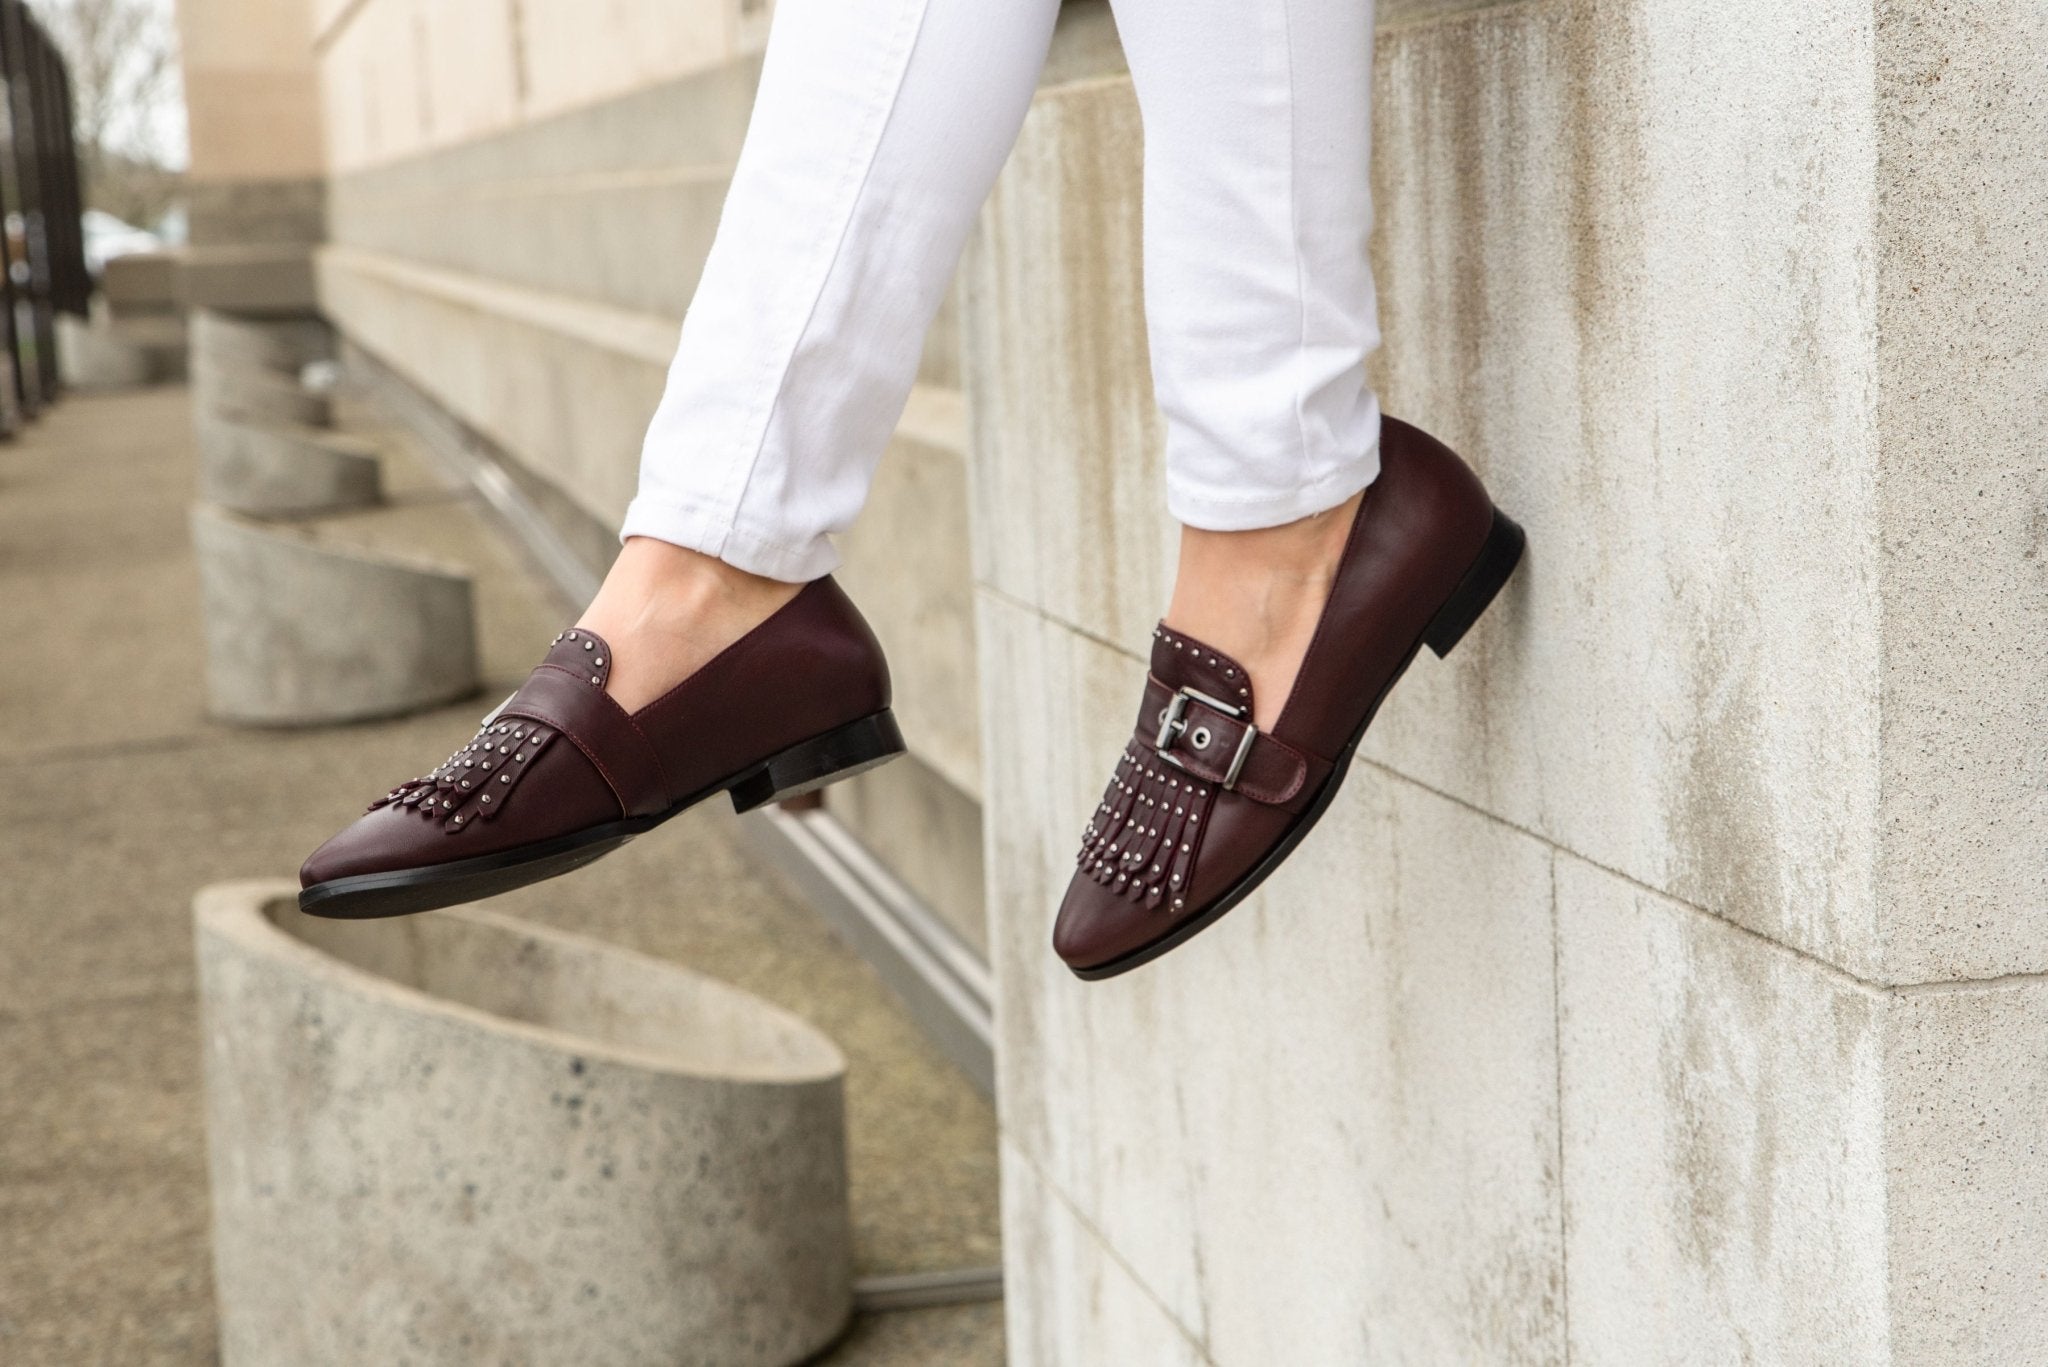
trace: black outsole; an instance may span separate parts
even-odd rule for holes
[[[299,908],[308,914],[337,919],[374,919],[411,914],[475,901],[565,874],[592,862],[706,799],[727,792],[739,812],[800,795],[878,766],[904,752],[904,743],[891,711],[885,709],[789,747],[652,815],[611,822],[505,851],[412,869],[349,876],[312,885],[299,893]]]
[[[1501,591],[1519,563],[1527,540],[1520,526],[1496,508],[1489,533],[1478,555],[1372,702],[1313,801],[1271,851],[1210,906],[1188,918],[1170,934],[1104,964],[1069,968],[1078,979],[1095,982],[1125,974],[1169,952],[1208,928],[1252,894],[1297,848],[1324,814],[1344,780],[1357,749],[1382,704],[1426,643],[1440,658],[1449,653]]]

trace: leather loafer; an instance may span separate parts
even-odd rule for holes
[[[1149,673],[1134,733],[1086,830],[1052,936],[1055,951],[1082,979],[1110,978],[1150,961],[1207,928],[1250,894],[1297,846],[1328,807],[1376,710],[1423,645],[1445,656],[1495,597],[1517,566],[1524,544],[1522,529],[1495,508],[1474,472],[1448,448],[1406,423],[1383,419],[1380,473],[1360,505],[1340,558],[1332,589],[1290,694],[1270,733],[1255,729],[1252,686],[1245,667],[1220,650],[1161,624],[1152,641]]]
[[[299,905],[310,914],[354,918],[393,916],[471,901],[561,874],[591,862],[697,803],[724,792],[741,811],[795,796],[883,763],[905,748],[890,708],[890,680],[880,645],[850,600],[829,577],[807,584],[789,603],[670,692],[629,715],[605,691],[613,654],[604,641],[585,629],[565,631],[518,691],[486,719],[471,740],[433,772],[395,787],[306,860]]]

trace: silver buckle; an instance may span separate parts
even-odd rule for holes
[[[1183,686],[1175,691],[1166,708],[1162,709],[1154,742],[1155,754],[1170,764],[1185,771],[1187,766],[1172,754],[1173,741],[1187,731],[1186,708],[1190,701],[1198,701],[1235,719],[1243,720],[1244,712],[1242,708],[1194,688]],[[1244,732],[1236,751],[1219,786],[1226,791],[1234,787],[1258,733],[1257,728],[1246,720]],[[1204,729],[1197,727],[1197,737],[1205,734]],[[1196,748],[1206,748],[1205,740]]]

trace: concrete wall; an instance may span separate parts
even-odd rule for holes
[[[966,302],[983,716],[992,956],[998,976],[1012,1360],[1019,1362],[2018,1363],[2048,1353],[2048,1187],[2037,1145],[2048,1111],[2047,786],[2047,319],[2029,285],[2048,237],[2048,19],[2038,5],[1999,2],[1936,16],[1908,4],[1545,0],[1522,4],[1389,7],[1377,57],[1376,258],[1388,344],[1377,373],[1388,405],[1466,451],[1531,535],[1529,561],[1494,612],[1447,663],[1421,663],[1387,705],[1325,825],[1256,899],[1166,961],[1103,985],[1076,982],[1048,953],[1051,916],[1122,727],[1171,564],[1137,283],[1140,129],[1128,80],[1098,75],[1045,89],[984,222]]]

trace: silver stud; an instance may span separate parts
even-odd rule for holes
[[[583,643],[583,648],[587,651],[594,649],[594,642],[586,639]]]
[[[483,794],[480,798],[480,802],[487,804],[492,800],[489,794]]]
[[[606,663],[603,657],[596,657],[593,662],[597,666],[602,666]]]
[[[456,826],[461,826],[465,818],[459,815],[453,818],[452,824]]]
[[[499,776],[501,784],[508,784],[512,781],[512,776],[508,774]]]
[[[460,780],[460,787],[465,790],[469,789],[471,786],[469,780]]]
[[[568,639],[573,640],[578,640],[578,633],[574,630],[570,630],[567,634]]]

